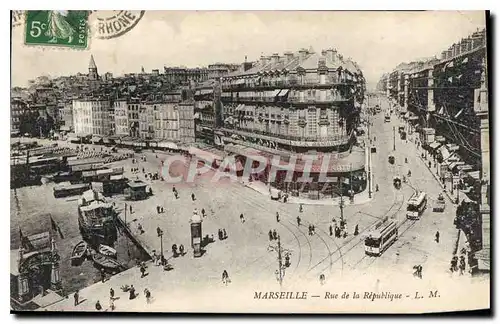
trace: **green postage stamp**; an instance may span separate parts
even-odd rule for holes
[[[89,12],[84,10],[75,11],[71,10],[67,11],[61,10],[57,11],[43,10],[41,11],[27,11],[25,22],[26,26],[25,39],[25,45],[49,45],[57,46],[81,49],[87,48],[89,31],[88,22]]]

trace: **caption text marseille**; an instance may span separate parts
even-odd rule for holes
[[[425,298],[425,294],[418,292],[412,295],[408,294],[388,292],[374,293],[376,292],[365,292],[361,293],[355,292],[351,294],[347,292],[340,293],[326,292],[322,295],[308,295],[308,292],[254,292],[254,299],[259,299],[263,300],[270,299],[291,299],[304,300],[309,298],[307,297],[314,297],[326,299],[360,299],[373,301],[380,300],[385,300],[392,301],[406,299],[421,299]],[[441,294],[436,290],[428,292],[427,298],[439,298]]]

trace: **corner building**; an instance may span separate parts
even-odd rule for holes
[[[339,190],[359,192],[366,188],[365,151],[356,145],[355,130],[359,122],[359,114],[364,95],[365,81],[361,71],[357,65],[350,60],[346,60],[333,49],[324,50],[320,53],[316,53],[312,50],[301,49],[296,53],[288,52],[281,56],[276,53],[270,56],[262,56],[259,61],[254,63],[252,68],[233,73],[221,78],[220,84],[213,86],[214,95],[201,91],[195,97],[195,101],[203,101],[210,97],[214,102],[214,141],[216,145],[223,146],[225,151],[233,154],[245,165],[247,159],[257,154],[266,158],[268,162],[265,172],[255,176],[274,187],[297,194],[308,193],[311,198],[321,198],[321,193],[333,197]],[[297,158],[292,181],[285,181],[286,170],[279,171],[274,179],[269,178],[271,168],[286,165],[293,155]],[[297,183],[304,171],[305,163],[304,155],[316,156],[308,175],[314,180],[309,183]],[[337,182],[325,184],[321,183],[320,176],[322,172],[329,177],[333,177]],[[272,165],[273,156],[281,156],[280,165]],[[205,123],[203,129],[210,124]]]

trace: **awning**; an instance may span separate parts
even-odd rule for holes
[[[447,140],[442,136],[435,136],[435,141],[438,142],[444,142]]]
[[[178,146],[174,143],[170,142],[159,142],[158,145],[159,148],[166,148],[174,150],[178,150]]]
[[[459,161],[455,162],[452,162],[449,166],[450,171],[451,170],[458,166],[459,165],[465,164],[465,162]]]
[[[204,89],[200,90],[200,95],[209,94],[213,93],[213,89]]]
[[[442,143],[435,142],[431,142],[433,143],[429,144],[429,147],[432,149],[436,149],[442,145]]]
[[[443,160],[447,160],[450,156],[450,154],[448,150],[447,151],[446,147],[442,146],[440,149],[441,154],[443,158]]]
[[[286,96],[289,92],[291,90],[287,89],[284,89],[280,91],[278,95],[280,97]]]
[[[473,169],[471,165],[465,164],[461,165],[459,165],[457,166],[458,170],[463,171],[469,171]]]
[[[97,171],[95,170],[91,170],[93,171],[86,171],[82,172],[82,177],[92,177],[97,175]]]
[[[460,157],[461,156],[459,156],[455,153],[454,153],[448,157],[447,161],[453,162],[457,162],[461,160]]]
[[[420,118],[417,116],[412,116],[407,119],[411,121],[417,120]]]
[[[237,111],[241,111],[245,109],[243,108],[246,107],[242,104],[239,104],[236,108],[235,110]]]
[[[455,144],[446,144],[446,148],[451,152],[457,151],[459,148],[459,146]]]
[[[125,179],[124,175],[122,174],[118,175],[114,175],[110,176],[110,180],[112,181],[121,180]]]
[[[269,98],[271,97],[275,98],[273,97],[276,97],[281,90],[282,89],[278,89],[273,91],[269,91],[268,90],[267,95]]]
[[[467,172],[467,175],[472,178],[475,179],[479,180],[480,178],[480,171],[469,171],[471,172]]]

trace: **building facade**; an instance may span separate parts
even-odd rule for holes
[[[127,110],[128,112],[128,104],[126,99],[120,99],[122,100],[117,100],[113,102],[114,108],[114,113],[115,135],[118,136],[130,136],[129,122],[128,115]]]
[[[439,59],[401,64],[379,83],[386,83],[387,94],[409,123],[419,134],[423,145],[435,163],[437,173],[444,187],[456,196],[457,210],[457,218],[464,219],[456,224],[464,231],[471,245],[471,255],[475,254],[480,268],[489,271],[490,235],[490,216],[489,119],[486,59],[486,30],[482,29],[455,43],[441,53]],[[469,211],[462,215],[463,210]]]
[[[144,140],[149,140],[154,138],[155,136],[154,109],[155,111],[158,105],[150,103],[141,103],[139,107],[139,137]]]
[[[180,142],[187,144],[195,142],[195,130],[194,107],[194,101],[179,103],[178,107],[179,121],[179,138]]]
[[[93,135],[107,136],[110,135],[110,117],[109,113],[110,107],[110,100],[90,99],[84,99],[82,100],[73,100],[73,124],[75,133],[80,136]]]
[[[132,99],[127,105],[127,115],[128,119],[129,131],[128,133],[130,137],[137,138],[141,137],[140,136],[139,117],[139,109],[140,105],[138,100]]]
[[[354,187],[359,191],[364,190],[366,186],[363,179],[365,166],[364,150],[361,154],[351,154],[356,140],[354,131],[359,121],[359,112],[364,96],[364,79],[361,71],[353,61],[346,60],[333,49],[324,50],[320,54],[302,48],[298,53],[288,52],[281,56],[276,53],[268,57],[262,56],[260,61],[247,71],[238,71],[221,78],[220,84],[213,87],[200,87],[195,94],[196,124],[197,136],[204,137],[208,136],[206,130],[213,121],[214,143],[244,158],[243,147],[250,147],[266,154],[278,154],[286,156],[305,154],[317,154],[319,162],[325,157],[332,158],[331,153],[335,153],[327,172],[331,175],[343,176],[354,173],[359,180]],[[319,167],[313,163],[312,177],[317,181]],[[281,187],[289,185],[277,180],[273,185]],[[297,176],[303,172],[303,165],[297,165]],[[357,161],[350,161],[351,157]]]
[[[20,127],[25,110],[27,109],[27,105],[25,101],[24,101],[19,98],[11,98],[11,117],[10,130],[12,135],[16,135],[17,134],[21,131]]]
[[[155,135],[155,139],[160,140],[179,141],[180,137],[179,128],[179,114],[178,107],[176,103],[161,103],[154,105],[154,117],[155,129],[154,127]]]
[[[73,110],[72,103],[66,103],[68,104],[64,104],[64,105],[60,111],[61,119],[62,120],[62,124],[60,129],[68,132],[73,131],[74,126],[73,125]]]

